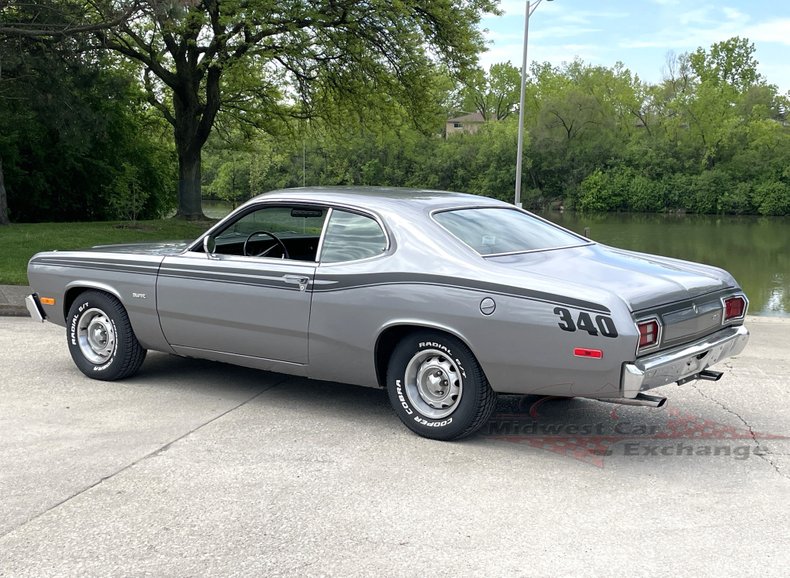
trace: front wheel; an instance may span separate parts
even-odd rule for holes
[[[420,331],[407,336],[396,346],[389,363],[387,374],[387,388],[390,401],[398,416],[409,429],[424,437],[440,440],[451,440],[463,438],[477,431],[490,417],[496,403],[496,394],[491,388],[479,364],[470,350],[458,339],[438,332]]]
[[[133,331],[126,311],[118,299],[111,295],[97,291],[86,291],[78,296],[70,308],[67,320],[67,337],[69,350],[75,364],[86,376],[96,379],[109,381],[121,379],[136,373],[146,356],[146,350],[141,347]]]

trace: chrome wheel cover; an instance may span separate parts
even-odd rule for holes
[[[109,361],[115,351],[116,339],[115,330],[112,322],[103,310],[96,308],[91,308],[81,314],[77,324],[77,337],[80,350],[83,356],[94,365],[102,365]]]
[[[413,406],[424,416],[434,419],[441,419],[450,415],[456,410],[460,402],[463,390],[463,383],[461,371],[453,359],[440,350],[428,349],[416,353],[407,364],[404,377],[406,395]]]

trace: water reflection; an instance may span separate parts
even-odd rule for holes
[[[705,263],[724,268],[734,275],[745,290],[750,300],[750,314],[761,315],[790,316],[790,218],[742,216],[701,216],[622,214],[583,215],[575,213],[548,212],[542,216],[581,234],[589,226],[591,239],[613,246]]]

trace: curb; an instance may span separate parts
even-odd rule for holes
[[[0,285],[0,316],[23,317],[29,316],[24,300],[26,295],[33,291],[30,287],[23,285]]]
[[[0,304],[0,317],[29,317],[29,313],[24,305],[4,304]]]

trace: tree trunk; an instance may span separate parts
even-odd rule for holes
[[[199,133],[201,117],[197,86],[188,78],[182,81],[182,90],[175,93],[173,101],[174,109],[174,136],[178,159],[179,169],[178,204],[177,217],[189,220],[196,220],[205,219],[202,210],[201,179],[201,154],[202,146],[206,139],[199,139]]]
[[[177,217],[189,220],[198,220],[205,219],[202,209],[201,178],[201,149],[190,143],[181,143],[177,142],[179,171],[178,196],[178,204]]]
[[[201,151],[209,135],[219,108],[219,81],[221,74],[221,69],[212,66],[208,71],[206,81],[206,103],[201,105],[199,97],[200,82],[193,77],[190,70],[185,66],[183,74],[179,78],[181,85],[179,90],[174,90],[173,107],[174,114],[172,121],[179,165],[179,204],[177,216],[188,220],[198,220],[206,218],[202,211],[201,180]]]
[[[0,155],[0,225],[9,225],[6,189],[4,183],[4,177],[2,161],[2,157]]]

